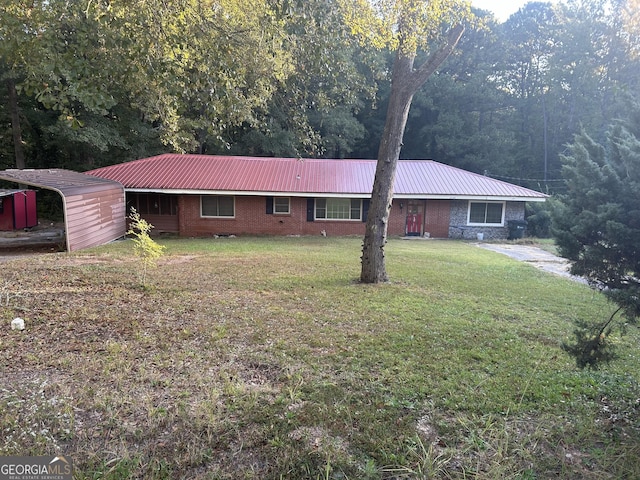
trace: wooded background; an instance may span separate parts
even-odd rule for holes
[[[32,1],[0,0],[0,77],[5,87],[0,90],[0,170],[17,166],[16,143],[26,168],[64,167],[80,171],[170,151],[215,154],[341,158],[376,158],[385,117],[394,51],[363,40],[355,25],[340,12],[345,0],[194,0]],[[603,144],[612,123],[627,116],[640,91],[640,2],[636,0],[583,0],[553,4],[532,2],[501,24],[488,12],[475,10],[455,51],[414,97],[400,158],[431,159],[550,193],[562,193],[561,156],[581,131]]]

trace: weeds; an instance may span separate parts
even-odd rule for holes
[[[578,371],[560,346],[571,333],[573,319],[605,312],[609,306],[585,287],[461,242],[405,242],[392,240],[386,249],[391,283],[378,286],[357,284],[360,239],[239,239],[167,240],[167,252],[147,274],[155,288],[141,292],[136,284],[121,281],[138,261],[126,241],[80,253],[16,259],[3,265],[4,281],[23,296],[0,307],[4,319],[23,314],[31,326],[21,335],[1,333],[0,454],[49,454],[59,452],[73,457],[77,478],[364,479],[625,478],[640,478],[637,453],[640,443],[637,332],[630,329],[620,346],[621,358],[600,372]]]
[[[19,455],[26,449],[34,454],[42,455],[48,452],[63,453],[61,443],[72,438],[74,431],[74,417],[67,398],[59,396],[45,379],[28,380],[25,384],[14,385],[13,381],[10,388],[0,388],[0,448],[0,455],[8,456],[13,455]]]
[[[385,467],[380,470],[384,474],[390,474],[397,478],[408,478],[418,480],[428,480],[438,478],[446,478],[448,466],[452,458],[443,452],[437,450],[434,444],[425,445],[420,437],[417,436],[409,442],[404,462],[408,465],[396,467]]]

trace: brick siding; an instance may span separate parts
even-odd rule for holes
[[[179,201],[180,222],[179,229],[180,235],[197,237],[219,235],[321,235],[322,230],[329,236],[364,235],[365,229],[365,223],[361,221],[349,220],[323,220],[307,221],[307,198],[290,197],[290,214],[266,214],[266,197],[248,196],[235,196],[235,218],[203,218],[200,214],[200,195],[181,195]],[[404,235],[404,213],[400,213],[400,208],[394,205],[390,219],[388,235]]]
[[[195,237],[202,237],[218,235],[266,235],[280,236],[293,235],[310,236],[321,235],[323,231],[329,236],[365,235],[365,223],[361,221],[323,220],[307,221],[307,198],[290,197],[290,214],[279,214],[267,213],[266,205],[267,197],[261,196],[235,196],[235,218],[203,218],[200,214],[200,195],[181,195],[178,199],[179,224],[175,227],[180,236]],[[506,202],[505,217],[505,225],[496,227],[484,226],[467,226],[468,200],[429,200],[426,204],[426,215],[424,229],[433,238],[457,238],[476,239],[478,233],[482,233],[485,239],[504,239],[508,237],[508,220],[524,220],[524,202]],[[405,232],[407,200],[394,200],[389,219],[388,236],[403,236]],[[404,208],[400,209],[400,202]]]

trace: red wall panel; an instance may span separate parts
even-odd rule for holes
[[[23,229],[27,227],[27,210],[26,197],[23,192],[19,192],[13,195],[14,202],[14,229]]]
[[[13,212],[13,195],[8,196],[0,197],[0,201],[2,201],[2,208],[0,212],[0,231],[10,231],[14,229]]]
[[[36,201],[36,191],[32,190],[28,190],[24,192],[25,196],[25,201],[26,205],[25,210],[25,221],[27,227],[32,227],[37,226],[38,222],[37,216]]]
[[[28,190],[15,193],[10,197],[5,197],[5,204],[7,198],[12,198],[12,207],[10,214],[12,217],[12,228],[17,230],[20,229],[29,228],[37,225],[36,200],[36,192],[33,190]],[[5,214],[9,208],[3,208]]]

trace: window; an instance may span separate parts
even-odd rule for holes
[[[332,198],[317,198],[315,204],[315,218],[318,219],[345,220],[361,220],[362,216],[362,200],[358,199]]]
[[[138,213],[142,214],[165,215],[177,215],[177,208],[178,201],[176,195],[148,193],[127,193],[127,200],[129,207],[134,207]]]
[[[273,202],[273,214],[290,214],[290,201],[289,197],[274,197]]]
[[[504,225],[504,202],[469,202],[469,211],[468,224],[473,225]]]
[[[208,196],[201,196],[201,217],[235,217],[235,204],[233,196],[215,196],[212,195]]]

